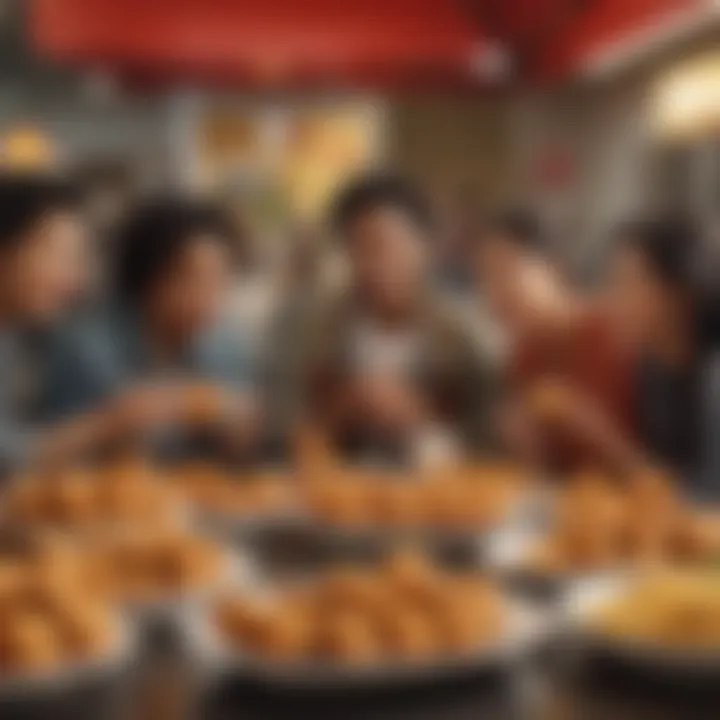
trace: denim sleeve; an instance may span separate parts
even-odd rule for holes
[[[259,365],[260,359],[258,351],[243,333],[232,328],[222,328],[209,335],[198,349],[195,362],[196,368],[202,376],[237,388],[250,390],[255,389],[260,381]]]
[[[6,415],[0,418],[0,477],[6,477],[13,472],[24,468],[32,460],[40,433],[40,429],[27,424],[21,423]]]
[[[59,421],[78,413],[91,409],[101,403],[116,387],[118,378],[112,360],[112,347],[101,334],[86,329],[82,331],[70,331],[58,338],[48,350],[39,406],[41,419],[46,423]]]
[[[702,501],[720,502],[720,354],[713,357],[706,367],[701,386],[701,458],[699,470],[693,482],[693,495]]]
[[[25,466],[32,458],[40,430],[32,423],[20,417],[13,397],[16,389],[14,385],[16,373],[12,371],[16,360],[11,348],[11,341],[3,335],[0,339],[0,478],[4,478],[10,473]]]

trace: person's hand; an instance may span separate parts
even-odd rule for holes
[[[513,454],[532,462],[539,462],[543,456],[543,448],[542,435],[533,416],[521,403],[510,400],[500,405],[497,410],[495,418],[497,423],[498,433],[500,440]]]
[[[535,385],[527,395],[525,405],[529,414],[542,430],[542,426],[551,426],[598,449],[608,462],[622,472],[629,473],[646,463],[642,453],[622,427],[618,426],[599,401],[580,389],[574,387],[561,379],[548,378]]]
[[[182,392],[178,385],[167,383],[137,385],[121,393],[111,404],[108,410],[108,418],[115,431],[120,434],[146,431],[156,427],[172,423],[179,419],[183,411]]]
[[[214,425],[215,431],[226,443],[231,453],[242,455],[255,447],[262,436],[265,426],[263,409],[261,403],[249,392],[225,390],[222,396],[222,407]]]
[[[525,404],[529,415],[538,421],[563,422],[577,412],[578,403],[582,404],[581,400],[568,383],[561,378],[551,376],[542,379],[535,383],[525,395]]]
[[[583,433],[594,434],[594,429],[606,422],[605,414],[599,405],[594,399],[561,378],[553,377],[548,377],[539,381],[531,388],[526,397],[526,407],[530,417],[541,424],[551,424],[572,431],[576,429]]]
[[[359,378],[355,385],[354,392],[363,417],[371,424],[388,431],[404,433],[419,426],[427,420],[427,414],[419,392],[401,379],[391,375],[373,375]]]
[[[183,383],[178,388],[178,401],[180,405],[179,411],[182,421],[188,424],[199,425],[217,423],[221,421],[230,413],[235,411],[234,404],[236,400],[234,392],[219,384],[205,381],[192,381]]]

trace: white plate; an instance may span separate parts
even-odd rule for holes
[[[565,593],[563,600],[563,614],[569,631],[581,650],[598,651],[605,655],[641,668],[678,671],[685,673],[711,673],[720,675],[720,649],[697,649],[667,646],[663,644],[612,636],[601,632],[592,626],[592,617],[607,604],[619,598],[628,591],[637,580],[636,576],[619,573],[613,577],[609,576],[577,583]]]
[[[196,614],[188,627],[188,637],[199,661],[210,671],[218,674],[248,677],[278,686],[315,688],[380,687],[388,684],[408,682],[412,683],[450,678],[465,674],[504,667],[531,651],[549,634],[550,624],[544,614],[530,604],[508,599],[506,620],[508,631],[495,642],[468,653],[412,662],[386,662],[367,666],[313,662],[282,663],[270,661],[245,653],[225,643],[204,614]]]
[[[36,697],[41,694],[78,686],[88,681],[111,675],[127,666],[135,657],[138,646],[138,635],[136,625],[124,616],[117,616],[116,621],[116,629],[112,645],[104,655],[33,673],[4,675],[0,673],[0,700],[19,697],[30,694]]]

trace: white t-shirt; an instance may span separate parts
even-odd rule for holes
[[[405,378],[411,377],[419,366],[423,341],[421,334],[416,328],[388,329],[379,326],[369,321],[360,321],[354,333],[351,362],[357,372],[373,374],[394,375]]]
[[[416,326],[400,329],[387,329],[368,321],[360,321],[354,334],[351,361],[356,372],[363,373],[389,375],[405,379],[414,377],[420,365],[424,341],[423,333]],[[420,429],[411,441],[410,454],[412,463],[419,467],[435,467],[451,463],[456,460],[460,452],[459,442],[448,429],[439,424],[430,424]]]

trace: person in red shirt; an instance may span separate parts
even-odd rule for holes
[[[507,333],[510,346],[508,365],[508,398],[501,411],[499,420],[506,442],[517,452],[532,456],[554,470],[572,471],[587,467],[629,471],[643,460],[634,438],[631,359],[615,335],[611,321],[598,305],[576,292],[538,250],[539,236],[537,223],[528,214],[514,213],[502,217],[487,227],[478,248],[477,263],[479,284],[492,312]]]

